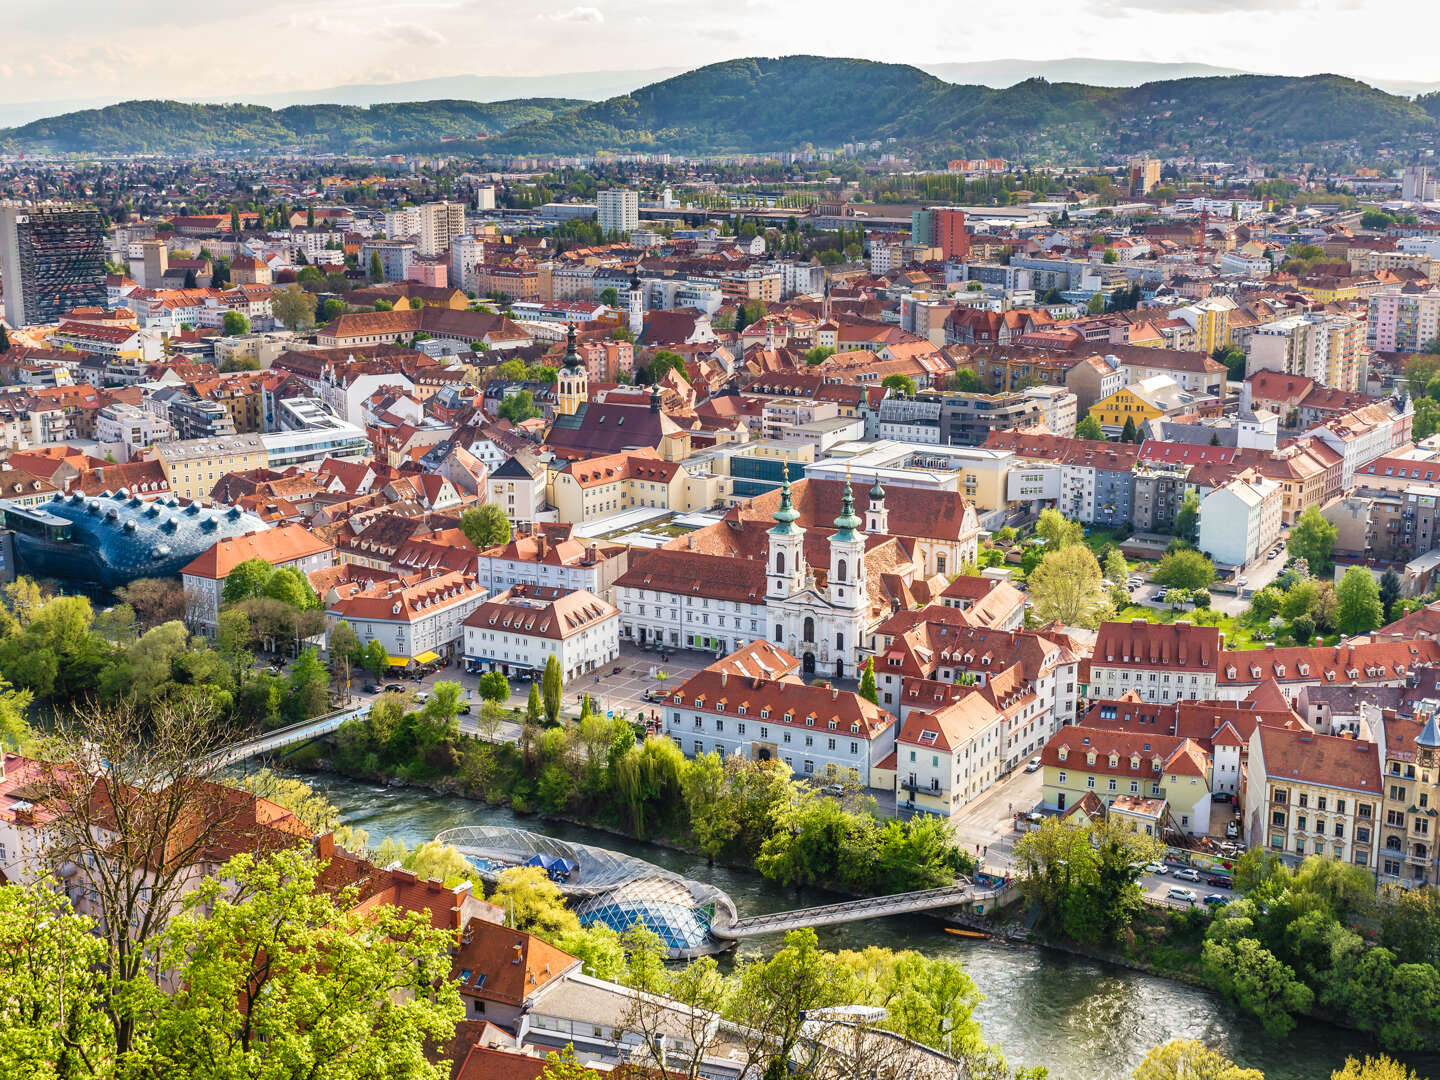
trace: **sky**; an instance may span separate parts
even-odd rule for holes
[[[465,74],[510,75],[695,66],[740,56],[817,53],[919,64],[1022,57],[1039,60],[1079,56],[1202,63],[1284,74],[1327,73],[1440,82],[1433,30],[1440,19],[1431,0],[1028,0],[1019,4],[978,4],[952,0],[725,0],[530,0],[522,4],[498,0],[249,0],[245,4],[176,3],[172,0],[3,0],[6,47],[0,51],[0,103],[142,97],[205,98]]]

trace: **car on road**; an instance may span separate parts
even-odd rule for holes
[[[379,685],[373,684],[364,685],[364,692],[371,694],[378,694],[383,692],[383,688]]]
[[[844,789],[841,785],[832,784],[821,787],[821,793],[824,795],[837,798],[842,797],[844,793]]]
[[[471,712],[471,704],[467,701],[461,701],[457,708],[457,715],[469,715]]]
[[[1220,894],[1209,894],[1205,896],[1203,901],[1207,906],[1214,907],[1224,906],[1230,903],[1230,898]]]
[[[384,685],[384,691],[388,693],[404,693],[405,689],[402,684],[394,683]]]
[[[1126,578],[1126,586],[1132,589],[1137,588],[1144,584],[1144,579],[1137,575]]]
[[[1248,577],[1243,576],[1236,579],[1236,585],[1242,589],[1249,585]]]
[[[1274,560],[1279,556],[1280,552],[1276,550],[1271,550],[1267,555],[1267,560]]]
[[[1226,838],[1231,840],[1238,839],[1240,832],[1239,822],[1233,820],[1227,824],[1225,834]]]
[[[1212,886],[1228,889],[1233,888],[1233,882],[1231,878],[1225,875],[1219,874],[1211,874],[1206,877],[1206,883]]]
[[[1172,875],[1175,879],[1184,881],[1197,882],[1201,881],[1200,874],[1195,869],[1187,867],[1182,867],[1173,871]]]
[[[1036,758],[1029,761],[1024,770],[1027,773],[1033,773],[1039,770],[1041,766],[1040,758]]]
[[[1168,872],[1168,868],[1165,864],[1158,862],[1149,863],[1145,868],[1146,872],[1157,875],[1164,875]]]
[[[1196,893],[1189,888],[1177,886],[1172,886],[1166,894],[1169,899],[1177,900],[1192,904],[1196,901]]]
[[[419,703],[423,703],[429,700],[431,695],[427,692],[423,691],[417,691],[414,695],[415,700]]]

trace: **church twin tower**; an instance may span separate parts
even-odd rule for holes
[[[805,558],[805,529],[798,525],[799,512],[794,508],[787,463],[784,468],[780,505],[773,516],[775,524],[769,531],[766,604],[773,626],[773,640],[803,659],[807,672],[832,665],[837,676],[853,674],[868,614],[865,556],[867,531],[883,535],[888,531],[888,514],[884,504],[885,492],[878,479],[870,492],[870,508],[864,521],[857,515],[850,481],[847,473],[840,514],[834,521],[835,532],[829,537],[830,568],[823,587],[816,585]]]

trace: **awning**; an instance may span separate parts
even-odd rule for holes
[[[437,653],[428,650],[412,658],[389,655],[388,659],[390,667],[407,667],[413,662],[417,664],[427,664],[441,659]]]

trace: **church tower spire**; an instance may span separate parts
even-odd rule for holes
[[[794,595],[803,589],[805,577],[804,550],[804,529],[797,524],[799,513],[793,506],[787,460],[782,468],[781,502],[772,516],[776,524],[768,531],[769,547],[767,572],[768,584],[767,595],[773,598],[781,598]]]
[[[867,537],[860,531],[863,521],[856,513],[848,466],[840,513],[833,523],[836,530],[830,538],[831,560],[828,588],[831,602],[845,609],[858,609],[866,600],[864,557]]]
[[[889,534],[888,517],[888,511],[885,505],[885,492],[877,473],[875,481],[869,493],[869,504],[866,527],[867,532],[882,535]]]
[[[558,413],[573,416],[588,399],[588,376],[585,366],[578,353],[574,323],[569,326],[567,337],[567,352],[561,369],[557,375],[557,394],[556,407]]]

